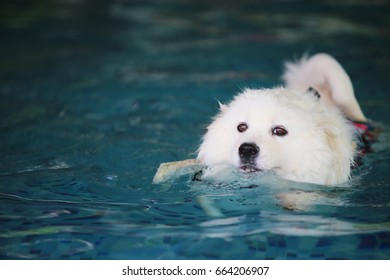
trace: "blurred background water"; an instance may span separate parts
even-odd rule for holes
[[[0,259],[390,259],[390,179],[389,175],[390,141],[388,130],[390,119],[388,90],[389,68],[390,7],[388,1],[351,0],[347,1],[264,1],[120,0],[109,1],[97,0],[1,1],[0,13]],[[217,101],[226,102],[243,87],[271,87],[279,84],[284,60],[298,58],[304,53],[327,52],[339,60],[350,75],[364,113],[384,129],[373,154],[366,157],[350,183],[344,186],[330,187],[294,183],[272,178],[273,184],[248,185],[238,182],[217,185],[205,182],[192,182],[189,175],[161,185],[152,185],[153,175],[161,162],[193,158],[205,128],[218,109]],[[313,190],[324,195],[324,199],[298,212],[283,209],[276,198],[279,193],[296,190]]]

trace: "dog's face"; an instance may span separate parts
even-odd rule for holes
[[[241,172],[254,174],[264,171],[273,171],[284,178],[299,181],[326,184],[332,184],[347,180],[350,172],[350,161],[353,155],[351,130],[341,115],[335,110],[329,110],[313,94],[295,92],[279,88],[271,90],[248,90],[237,96],[229,105],[221,105],[221,111],[209,127],[199,151],[198,159],[208,166],[228,165]]]

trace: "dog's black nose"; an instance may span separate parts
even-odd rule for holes
[[[256,144],[252,143],[243,143],[239,148],[238,150],[240,158],[248,160],[257,157],[257,156],[259,152],[259,148]]]

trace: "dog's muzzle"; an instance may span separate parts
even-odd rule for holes
[[[244,143],[239,147],[238,152],[241,163],[240,169],[241,171],[246,173],[259,171],[261,170],[256,167],[256,158],[258,157],[260,150],[258,146],[254,143]]]

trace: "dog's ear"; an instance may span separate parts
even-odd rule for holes
[[[223,112],[227,110],[228,106],[224,104],[217,100],[218,103],[220,108],[220,111]]]
[[[306,92],[310,94],[312,94],[318,98],[319,100],[321,97],[321,96],[317,90],[312,87],[309,87]]]

